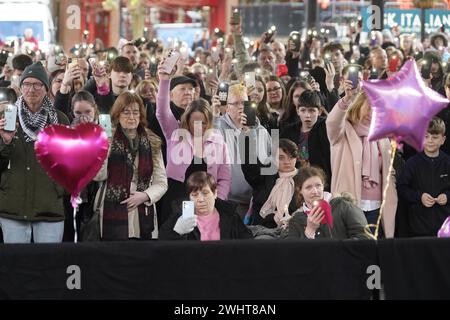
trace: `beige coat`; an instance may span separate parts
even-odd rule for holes
[[[144,191],[149,197],[150,201],[144,203],[147,207],[148,211],[152,205],[153,206],[154,212],[154,224],[155,228],[152,234],[152,238],[158,238],[158,227],[156,209],[155,203],[160,200],[167,190],[168,188],[167,176],[162,156],[161,148],[155,148],[154,143],[151,143],[153,164],[153,172],[149,188]],[[138,210],[136,209],[128,212],[129,238],[140,238],[140,234]],[[108,165],[108,159],[111,149],[109,149],[108,156],[94,180],[106,183],[108,175],[107,169]],[[130,193],[137,190],[139,153],[137,154],[135,160],[134,170],[130,188]],[[100,205],[100,229],[102,233],[104,193],[102,199],[99,199],[102,187],[101,185],[96,196],[94,209],[99,205]],[[151,142],[155,138],[154,134],[152,137],[148,136]]]
[[[354,195],[359,204],[361,199],[362,181],[362,143],[360,138],[350,122],[346,120],[346,115],[348,107],[341,98],[334,107],[326,119],[327,132],[330,143],[331,151],[331,167],[332,171],[331,192],[336,193],[349,192]],[[382,218],[386,238],[391,238],[394,236],[395,224],[395,217],[397,206],[397,198],[395,173],[393,170],[390,174],[390,182],[386,197],[386,201]],[[389,139],[385,138],[378,141],[382,157],[382,192],[385,189],[390,161],[390,143]]]

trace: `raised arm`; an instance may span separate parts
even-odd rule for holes
[[[347,80],[345,83],[346,95],[341,99],[337,103],[333,108],[329,114],[326,121],[326,125],[328,137],[331,145],[338,143],[345,133],[345,117],[351,101],[354,94],[354,90],[352,90],[352,82]]]
[[[180,127],[175,117],[171,111],[170,106],[170,82],[171,77],[167,73],[163,72],[162,67],[164,60],[160,64],[158,68],[158,73],[160,81],[157,99],[156,112],[156,117],[160,125],[166,140],[170,140],[172,133]]]

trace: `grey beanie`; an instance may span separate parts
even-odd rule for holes
[[[43,66],[41,62],[36,62],[26,67],[21,76],[20,81],[20,86],[21,86],[24,80],[28,78],[34,78],[39,80],[43,83],[46,88],[47,92],[49,89],[49,78],[47,72]]]

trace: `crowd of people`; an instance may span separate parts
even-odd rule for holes
[[[166,47],[158,40],[121,41],[117,48],[79,45],[67,54],[55,49],[47,55],[33,51],[12,55],[2,68],[0,83],[0,112],[13,103],[17,108],[16,130],[6,131],[6,118],[0,117],[0,224],[4,243],[29,243],[73,241],[75,232],[79,241],[143,239],[183,240],[266,239],[369,239],[379,220],[381,204],[385,203],[379,231],[380,238],[435,236],[450,212],[450,175],[449,141],[450,109],[446,108],[430,122],[423,151],[418,153],[407,145],[396,153],[392,170],[389,138],[369,142],[368,137],[372,114],[370,103],[361,87],[362,80],[386,79],[399,70],[407,59],[415,59],[427,86],[450,98],[450,74],[446,74],[449,55],[447,35],[440,31],[422,43],[412,34],[399,34],[397,29],[370,32],[369,43],[360,43],[361,23],[352,24],[349,45],[327,39],[311,31],[304,40],[299,33],[294,31],[285,43],[268,31],[250,45],[244,38],[239,21],[230,21],[231,34],[198,41],[191,49],[175,41]],[[80,194],[82,201],[77,210],[75,231],[70,195],[47,175],[36,158],[34,144],[40,131],[48,126],[58,124],[76,126],[81,123],[95,123],[104,128],[109,140],[108,155],[97,175]],[[185,201],[193,201],[194,215],[185,212]],[[319,205],[324,201],[330,205],[332,223],[328,220],[327,206]]]

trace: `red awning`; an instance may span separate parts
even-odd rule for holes
[[[219,0],[146,0],[146,4],[148,5],[157,6],[170,6],[189,7],[210,6],[217,6]]]

